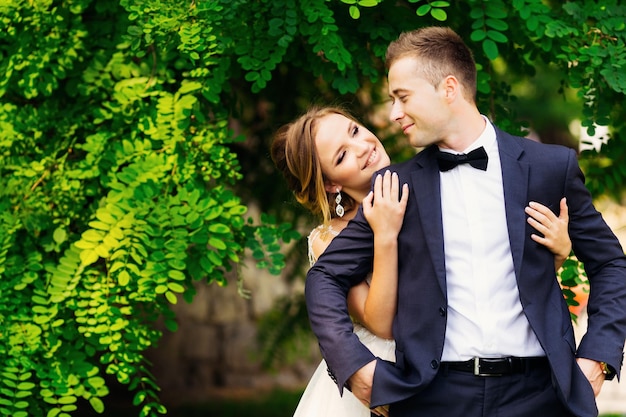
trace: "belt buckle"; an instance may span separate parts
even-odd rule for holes
[[[502,376],[502,374],[496,373],[481,373],[481,367],[480,358],[478,357],[474,357],[473,360],[474,364],[473,375],[478,376],[485,377],[498,376]]]

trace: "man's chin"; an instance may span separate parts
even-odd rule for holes
[[[424,139],[426,138],[417,137],[416,135],[412,135],[408,138],[411,146],[418,148],[421,148],[426,146],[429,144],[427,140]]]

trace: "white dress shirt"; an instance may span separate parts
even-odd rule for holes
[[[544,352],[530,326],[521,306],[510,247],[506,218],[501,167],[495,130],[486,117],[486,127],[480,137],[462,153],[467,153],[483,145],[488,155],[487,171],[483,171],[464,164],[445,172],[440,172],[442,210],[448,303],[448,317],[442,361],[463,361],[476,357],[529,356],[545,356]]]

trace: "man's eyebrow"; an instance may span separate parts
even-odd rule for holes
[[[391,97],[393,95],[397,95],[401,93],[406,93],[410,90],[403,88],[396,88],[398,89],[394,89],[389,95]]]

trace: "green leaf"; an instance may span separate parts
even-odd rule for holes
[[[355,6],[353,5],[349,7],[349,14],[351,17],[351,18],[356,20],[360,18],[360,10]]]
[[[117,219],[111,214],[113,213],[108,212],[103,209],[99,209],[96,213],[96,215],[97,219],[106,224],[112,225],[116,223]]]
[[[164,323],[166,327],[169,331],[174,332],[178,330],[178,323],[174,320],[165,320]]]
[[[63,405],[61,408],[62,411],[69,412],[74,411],[78,408],[77,407],[75,404],[69,404],[67,405]],[[65,415],[70,416],[69,414],[63,413],[59,415],[61,416]]]
[[[539,21],[536,16],[532,16],[526,21],[526,25],[528,29],[532,32],[536,31],[539,25]]]
[[[185,289],[183,286],[175,282],[171,282],[167,284],[167,285],[170,290],[177,293],[183,293]]]
[[[257,71],[249,71],[245,76],[245,80],[250,82],[254,82],[260,79],[260,73]]]
[[[99,255],[93,250],[85,250],[80,253],[80,258],[82,262],[82,264],[86,266],[94,263],[99,259]]]
[[[504,21],[497,19],[488,18],[485,22],[487,26],[497,31],[502,32],[508,30],[508,24]]]
[[[420,16],[424,16],[427,14],[431,11],[432,7],[430,4],[425,4],[421,6],[416,10],[416,15],[422,17]]]
[[[33,389],[35,386],[35,384],[30,382],[23,382],[19,384],[18,384],[16,388],[19,390],[25,391],[29,391]]]
[[[98,414],[102,414],[103,413],[105,408],[104,404],[100,398],[96,397],[92,397],[88,400],[91,405],[94,411],[98,413]]]
[[[496,44],[493,40],[489,39],[485,39],[482,44],[483,49],[488,59],[493,60],[497,58],[499,54],[497,45]]]
[[[111,225],[103,222],[94,220],[94,221],[89,222],[88,224],[91,228],[100,230],[104,231],[108,231],[110,229]]]
[[[129,284],[131,277],[129,273],[124,268],[118,275],[118,284],[123,287]]]
[[[165,295],[168,301],[172,304],[177,304],[178,299],[174,293],[170,291],[166,291]]]
[[[54,407],[56,408],[51,408],[48,412],[46,416],[47,417],[55,417],[62,411],[60,410],[62,409]]]
[[[431,16],[435,19],[442,22],[447,20],[447,14],[444,9],[440,9],[433,8],[430,12]]]
[[[144,391],[138,391],[133,398],[133,400],[132,402],[134,406],[138,406],[139,405],[145,400],[146,396],[146,392]]]
[[[67,233],[64,227],[59,227],[54,230],[53,237],[53,239],[56,243],[61,244],[65,242],[67,238]]]
[[[44,397],[52,397],[54,394],[51,390],[47,389],[43,389],[40,391],[40,395]]]
[[[80,249],[91,249],[95,248],[98,244],[98,242],[92,242],[84,240],[80,240],[75,243],[75,246]]]
[[[225,243],[220,239],[214,237],[210,237],[209,240],[208,244],[219,250],[225,250],[227,247]]]
[[[86,231],[81,235],[82,240],[90,242],[101,242],[104,236],[105,236],[103,232],[94,229],[90,229]]]
[[[500,32],[490,30],[488,31],[487,32],[487,36],[491,39],[495,41],[495,42],[504,43],[508,42],[508,38]]]
[[[184,273],[178,270],[169,270],[168,273],[168,277],[172,278],[170,279],[178,280],[180,281],[185,280],[186,277]]]
[[[471,8],[473,9],[470,11],[470,18],[474,21],[481,21],[484,19],[485,13],[483,9],[479,7],[475,8]]]
[[[179,94],[187,94],[196,91],[201,90],[203,86],[200,82],[194,81],[185,80],[182,84],[178,91]]]
[[[184,261],[177,259],[168,259],[167,262],[168,265],[172,268],[179,270],[184,270],[186,267],[186,265]]]

